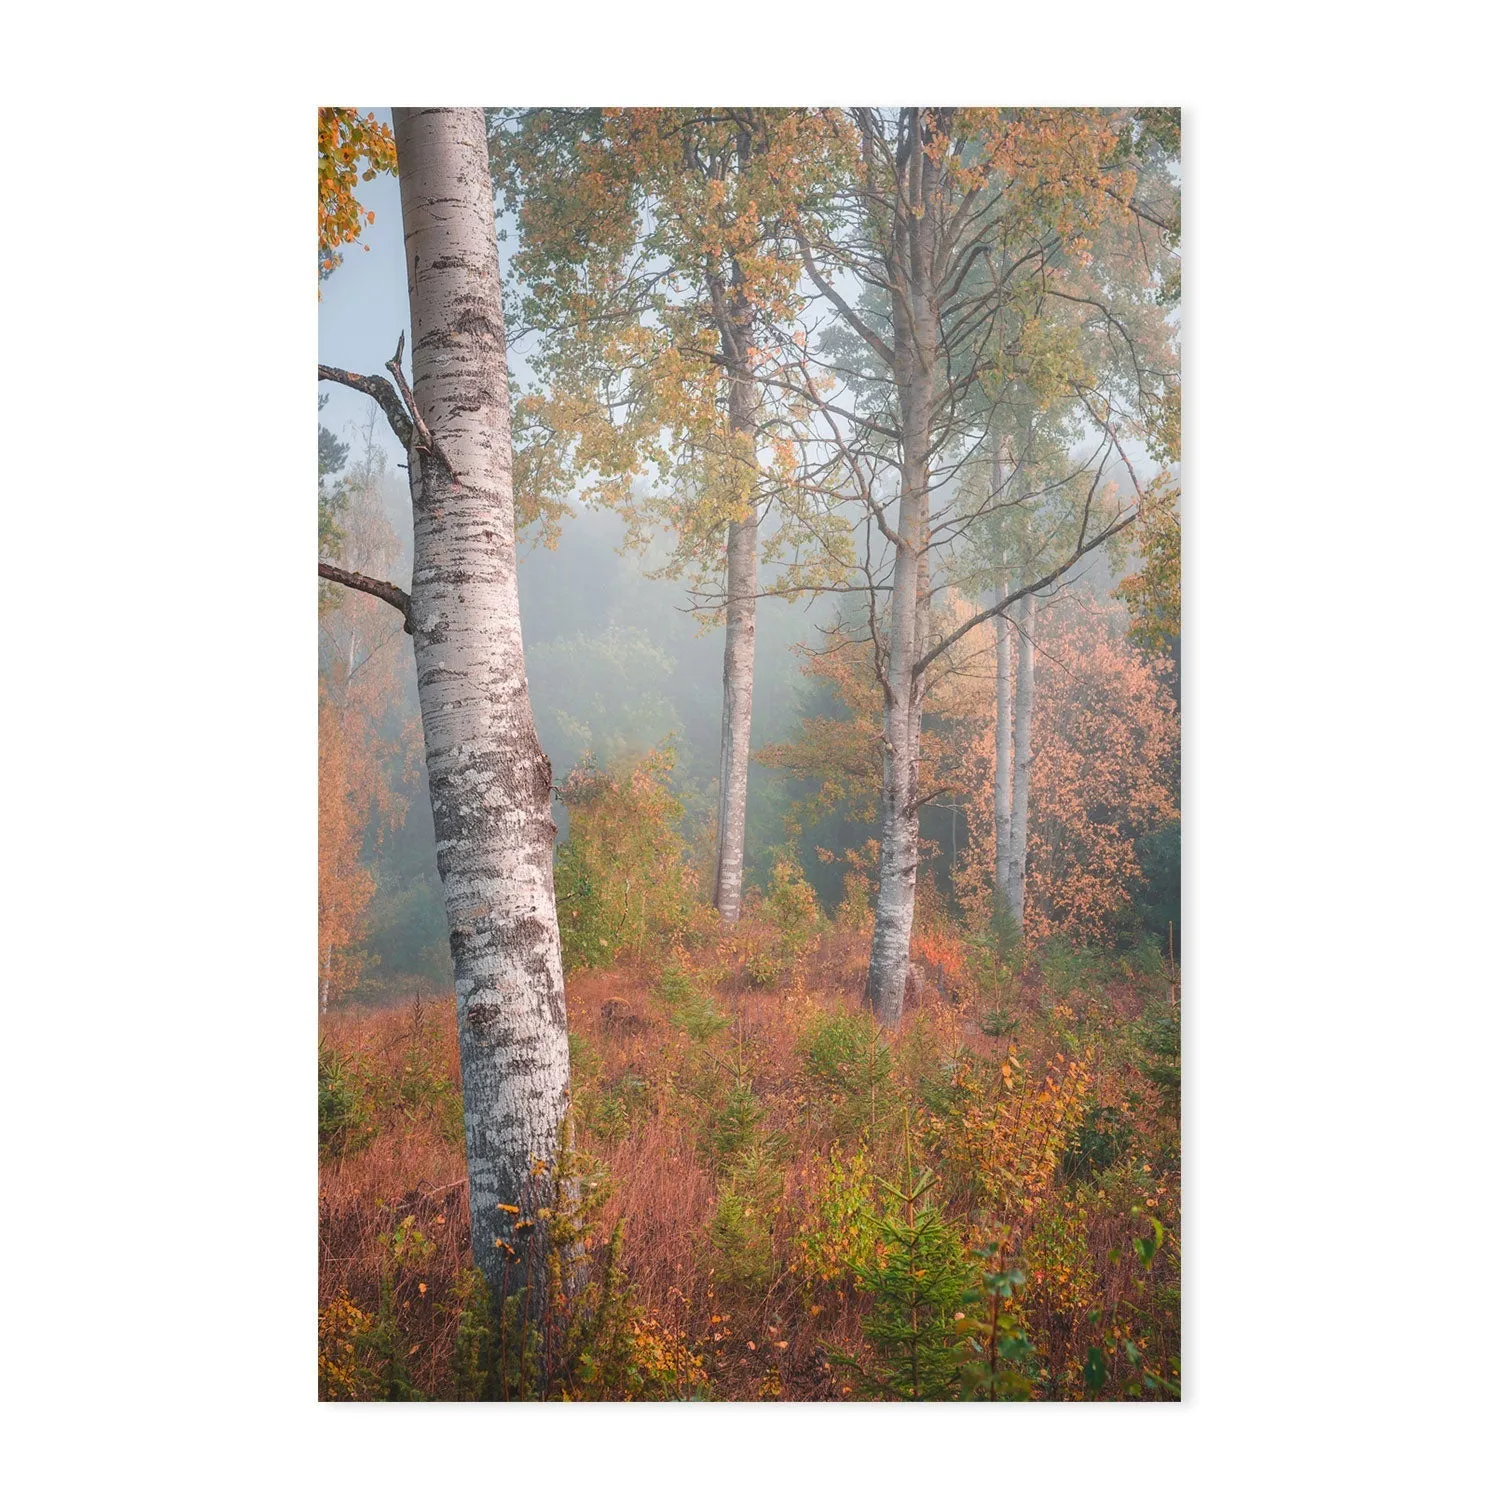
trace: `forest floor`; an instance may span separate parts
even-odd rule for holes
[[[1017,1272],[1000,1301],[1016,1332],[1002,1359],[1032,1399],[1172,1399],[1179,1389],[1179,1262],[1178,1007],[1174,972],[1151,950],[1107,959],[1057,946],[998,972],[951,933],[917,940],[924,981],[896,1034],[881,1034],[860,1001],[869,934],[829,927],[795,961],[775,964],[777,933],[751,920],[698,946],[568,976],[576,1147],[603,1196],[591,1212],[586,1241],[598,1265],[618,1225],[626,1350],[613,1386],[573,1394],[740,1400],[834,1400],[914,1393],[879,1319],[933,1267],[933,1304],[902,1312],[939,1360],[919,1378],[917,1396],[955,1396],[973,1384],[942,1376],[965,1354],[963,1311],[938,1288],[947,1265],[982,1289],[985,1270]],[[463,1371],[473,1285],[453,997],[432,995],[327,1014],[320,1032],[320,1393],[327,1399],[453,1399],[478,1393]],[[892,1191],[923,1169],[935,1174],[916,1206],[933,1210],[927,1234],[907,1253],[905,1292],[883,1279],[910,1215]],[[967,1351],[984,1360],[984,1335]]]

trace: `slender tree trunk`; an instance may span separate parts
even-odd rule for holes
[[[911,668],[918,655],[915,639],[918,585],[915,546],[919,508],[902,497],[902,545],[898,552],[893,578],[890,647],[887,670],[890,683],[884,720],[885,737],[881,802],[879,876],[867,996],[877,1018],[884,1025],[896,1025],[902,1014],[908,970],[918,859],[918,821],[915,805],[920,750],[912,721],[920,722],[921,704]],[[911,525],[904,520],[910,508]]]
[[[1011,628],[1008,619],[1002,614],[995,618],[996,654],[996,708],[994,806],[995,850],[994,907],[997,914],[1008,907],[1009,872],[1011,848],[1012,794],[1012,677]],[[1004,483],[1004,442],[997,432],[994,441],[991,462],[991,499],[997,502]],[[1010,581],[1004,552],[996,580],[997,602],[1005,597]]]
[[[725,923],[735,923],[741,910],[757,608],[758,514],[753,499],[744,517],[729,524],[727,555],[727,594],[717,852],[714,903]],[[729,399],[729,423],[735,447],[754,454],[754,419],[751,388],[746,378],[732,378]]]
[[[927,214],[900,213],[895,234],[907,284],[893,300],[894,373],[901,415],[902,459],[897,551],[892,578],[890,635],[887,649],[879,874],[872,951],[865,992],[878,1021],[893,1026],[901,1017],[909,968],[919,850],[917,795],[924,675],[914,671],[925,633],[930,452],[937,357],[938,323],[932,269],[934,225]],[[930,164],[917,139],[909,157],[910,204],[924,204],[930,192]]]
[[[552,873],[551,768],[535,732],[524,665],[517,588],[509,406],[497,243],[483,113],[477,109],[396,109],[394,115],[410,298],[415,429],[408,455],[414,514],[414,556],[410,608],[432,809],[454,967],[474,1260],[496,1293],[513,1293],[529,1283],[535,1307],[545,1286],[551,1178],[533,1167],[556,1157],[569,1088],[567,1025]]]
[[[1026,862],[1027,858],[1029,783],[1032,758],[1031,733],[1034,693],[1034,643],[1037,613],[1035,594],[1028,594],[1024,602],[1016,676],[1014,792],[1010,847],[1010,865],[1007,892],[1010,909],[1019,930],[1024,931]]]
[[[994,809],[995,837],[995,910],[1009,909],[1009,883],[1011,852],[1012,806],[1012,672],[1011,625],[1003,614],[996,617],[996,706]],[[1007,586],[1006,570],[1002,569],[997,587],[1003,599]]]

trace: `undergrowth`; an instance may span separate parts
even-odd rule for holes
[[[896,1031],[882,1032],[859,1001],[858,935],[810,911],[789,870],[730,932],[672,915],[661,941],[635,942],[638,907],[625,903],[603,928],[614,959],[575,967],[569,975],[574,1172],[589,1184],[567,1228],[589,1273],[575,1292],[558,1272],[542,1326],[523,1326],[519,1301],[496,1307],[472,1268],[452,1001],[327,1015],[319,1049],[320,1230],[319,1389],[323,1399],[1175,1399],[1179,1393],[1179,1028],[1174,971],[1145,953],[1019,952],[1012,933],[975,944],[961,986],[929,987]],[[921,950],[965,965],[963,940],[944,931]]]

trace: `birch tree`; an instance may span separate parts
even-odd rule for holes
[[[1001,613],[994,620],[996,647],[996,708],[994,806],[995,847],[995,888],[997,907],[1002,903],[1011,911],[1019,935],[1021,925],[1008,899],[1012,840],[1013,802],[1012,764],[1012,645],[1010,621]],[[997,434],[993,442],[990,482],[992,493],[997,496],[1003,493],[1005,480],[1005,448],[1003,438]],[[1003,553],[996,574],[995,590],[997,598],[1005,596],[1009,585],[1009,573]]]
[[[950,483],[978,451],[989,422],[975,411],[994,401],[993,382],[1004,355],[1004,311],[1018,296],[1043,297],[1066,286],[1066,256],[1080,257],[1098,225],[1137,221],[1134,124],[1125,112],[913,109],[824,112],[826,127],[844,146],[845,175],[827,205],[801,214],[796,227],[806,275],[833,327],[800,365],[803,398],[824,418],[825,442],[840,453],[843,494],[865,510],[868,542],[860,570],[868,593],[873,662],[885,702],[879,881],[866,997],[882,1023],[900,1019],[907,982],[918,863],[918,777],[926,673],[971,630],[1050,584],[1133,522],[1135,509],[1101,489],[1106,462],[1122,450],[1107,404],[1089,406],[1099,436],[1079,527],[1057,565],[1017,578],[1004,596],[934,639],[929,628],[933,595],[943,586],[940,549],[950,549],[1003,502],[989,495],[976,507],[963,504]]]
[[[411,382],[402,368],[403,335],[383,377],[319,366],[320,377],[363,391],[380,404],[407,455],[415,543],[411,589],[320,562],[320,576],[380,598],[400,612],[415,653],[426,761],[455,978],[474,1259],[495,1293],[504,1296],[528,1287],[534,1305],[544,1288],[553,1179],[536,1165],[556,1160],[569,1088],[567,1025],[552,872],[551,768],[534,731],[521,639],[508,387],[499,264],[484,117],[479,109],[398,109],[393,112],[406,250],[411,324]]]
[[[1014,370],[1005,382],[1006,401],[992,415],[995,427],[984,512],[967,534],[973,555],[952,559],[954,582],[982,587],[992,581],[997,600],[1008,595],[1012,578],[1036,576],[1077,561],[1077,535],[1097,488],[1070,453],[1070,446],[1082,433],[1071,398],[1060,399],[1052,410],[1037,411],[1038,399]],[[1014,613],[996,615],[995,864],[994,901],[1018,941],[1025,933],[1025,876],[1029,835],[1029,788],[1032,765],[1031,722],[1033,712],[1038,592],[1027,593]],[[1066,570],[1045,590],[1050,597],[1061,593],[1073,578]]]
[[[1024,934],[1027,845],[1029,833],[1029,797],[1032,762],[1032,721],[1035,691],[1035,639],[1037,615],[1036,593],[1026,595],[1020,627],[1015,696],[1014,782],[1009,845],[1006,855],[1005,901],[1018,932]]]
[[[702,108],[503,111],[492,134],[497,179],[517,217],[521,320],[538,331],[537,388],[523,403],[526,482],[553,511],[572,493],[620,512],[638,543],[666,522],[677,538],[670,572],[687,576],[696,605],[724,622],[725,638],[714,904],[727,924],[738,919],[742,897],[758,587],[763,522],[776,499],[788,495],[792,420],[773,380],[768,326],[788,322],[801,264],[784,246],[784,221],[791,199],[817,191],[808,148],[820,140],[800,110]]]

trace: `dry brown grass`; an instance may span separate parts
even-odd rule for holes
[[[611,1186],[594,1239],[597,1246],[623,1219],[626,1273],[647,1313],[701,1356],[715,1396],[724,1399],[840,1399],[848,1387],[828,1351],[860,1356],[865,1305],[847,1284],[812,1285],[798,1254],[799,1233],[815,1210],[840,1136],[805,1067],[799,1044],[817,1018],[859,1011],[866,941],[861,934],[831,931],[781,985],[757,990],[745,980],[744,947],[766,937],[745,925],[677,958],[712,995],[729,1024],[713,1039],[693,1041],[659,995],[659,973],[669,958],[569,977],[569,1022],[582,1062],[575,1075],[577,1146],[603,1163]],[[323,1164],[320,1189],[321,1303],[342,1292],[367,1311],[379,1302],[383,1258],[380,1237],[408,1215],[436,1247],[420,1272],[398,1279],[398,1316],[416,1385],[443,1395],[457,1315],[446,1295],[469,1258],[463,1148],[433,1109],[381,1113],[369,1146]],[[771,1214],[775,1275],[753,1292],[725,1284],[708,1232],[725,1179],[704,1144],[706,1117],[733,1077],[749,1081],[762,1115],[757,1134],[774,1144],[782,1189]],[[1032,974],[1010,999],[1019,1019],[1013,1036],[992,1037],[979,1024],[988,1003],[975,993],[936,1003],[934,987],[893,1045],[896,1096],[916,1105],[945,1060],[965,1055],[992,1070],[1014,1051],[1040,1072],[1057,1054],[1059,1030],[1073,1023]],[[375,1074],[424,1067],[458,1087],[455,1025],[451,1004],[430,1004],[415,1025],[411,1006],[332,1014],[323,1026],[323,1044]],[[1065,1271],[1056,1292],[1041,1278],[1027,1321],[1050,1367],[1074,1372],[1049,1393],[1078,1395],[1076,1374],[1092,1334]],[[1131,1293],[1131,1261],[1109,1259],[1139,1228],[1122,1199],[1082,1210],[1093,1273],[1079,1272],[1089,1304],[1115,1308]],[[1115,982],[1095,990],[1089,1023],[1104,1036],[1139,1016],[1144,997],[1136,986]],[[1096,1070],[1090,1098],[1148,1111],[1160,1104],[1150,1084],[1122,1067]],[[599,1131],[597,1102],[612,1093],[634,1099],[627,1128]],[[900,1134],[900,1116],[887,1107],[876,1125],[877,1146]],[[1036,1221],[1065,1196],[1058,1184],[1031,1217]],[[955,1192],[950,1211],[973,1218],[974,1207]],[[1169,1219],[1174,1204],[1162,1201],[1147,1210]]]

